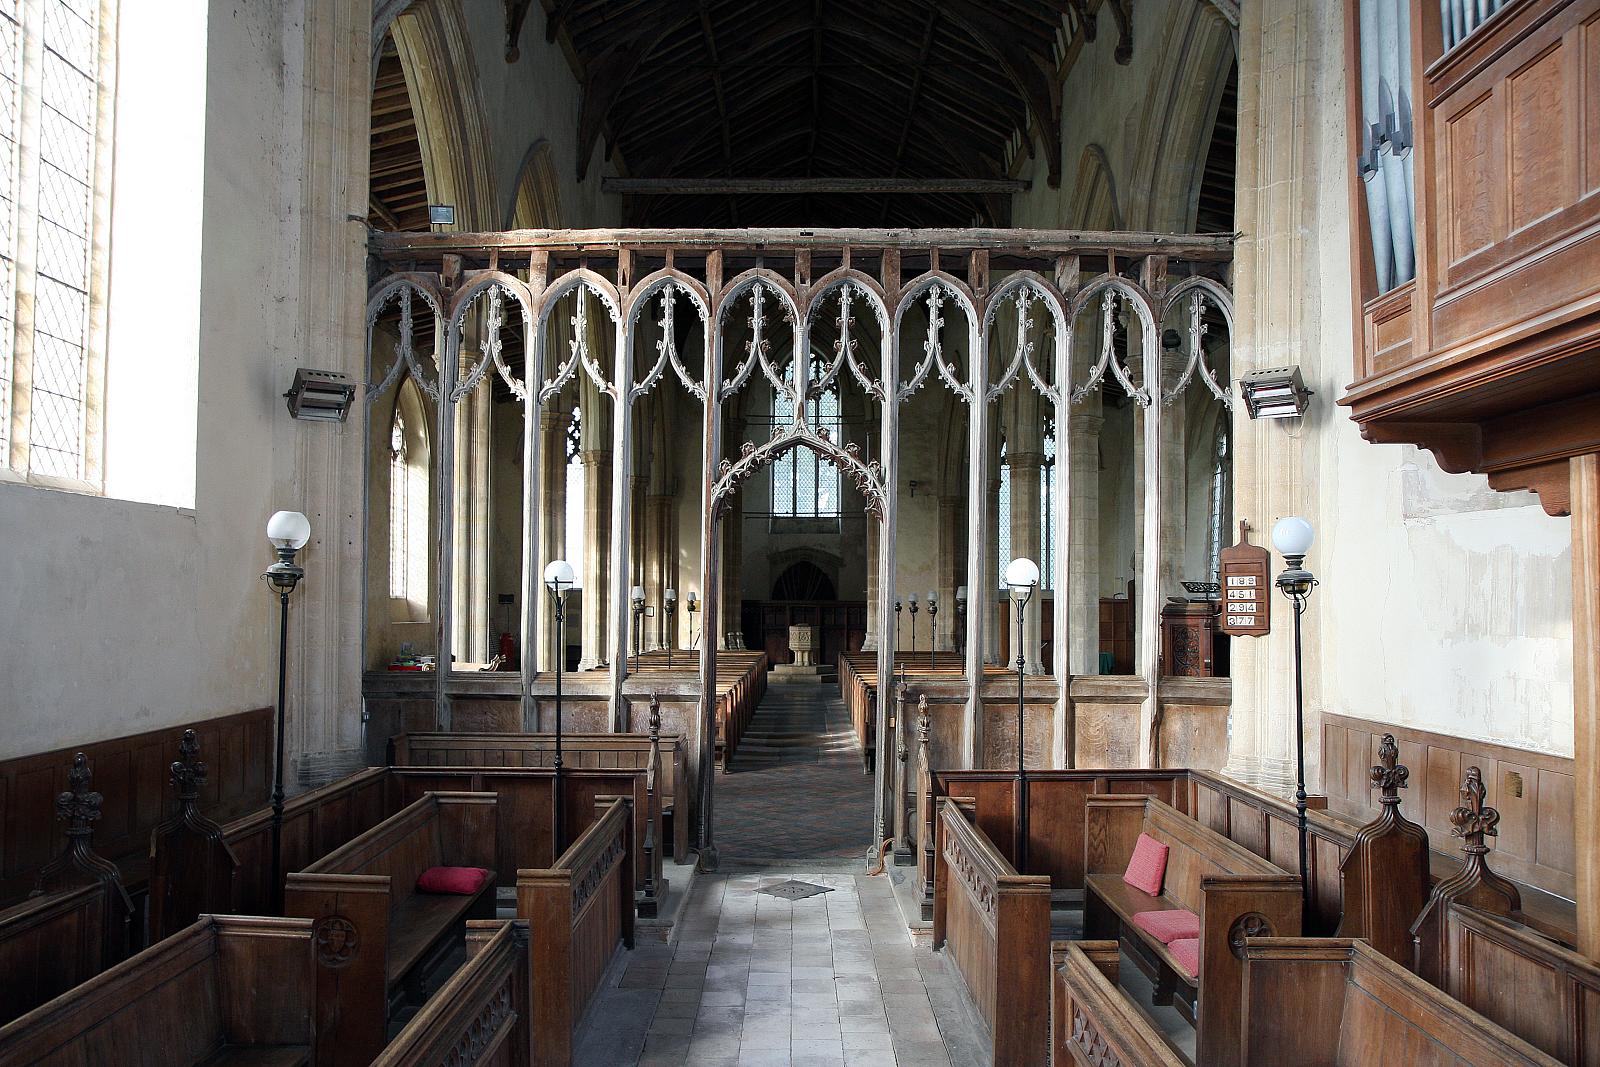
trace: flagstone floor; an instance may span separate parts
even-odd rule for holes
[[[941,956],[913,943],[885,877],[860,875],[861,860],[728,871],[699,876],[679,918],[675,945],[642,945],[629,955],[619,981],[602,991],[580,1032],[576,1061],[581,1067],[690,1065],[694,1067],[864,1065],[875,1067],[938,1067],[988,1064],[979,1044],[977,1014]],[[826,891],[794,900],[769,892],[794,880]]]

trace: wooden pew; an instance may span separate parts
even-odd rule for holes
[[[939,842],[933,923],[933,948],[943,950],[961,978],[988,1028],[987,1043],[992,1047],[994,1064],[1044,1064],[1049,1044],[1048,1019],[1042,1008],[1049,1000],[1050,886],[1048,877],[1019,875],[978,828],[971,823],[953,799],[944,798],[939,809]]]
[[[1181,769],[1079,769],[1029,771],[1029,873],[1048,875],[1056,902],[1081,901],[1084,887],[1084,810],[1088,797],[1107,794],[1151,794],[1181,810],[1188,810],[1187,772]],[[1002,770],[924,770],[918,790],[920,814],[916,826],[925,918],[931,919],[934,895],[934,815],[940,800],[948,796],[974,802],[974,822],[1009,862],[1017,855],[1016,775]]]
[[[1521,925],[1453,902],[1447,910],[1447,955],[1443,991],[1554,1058],[1573,1067],[1600,1067],[1600,1027],[1595,1026],[1595,1006],[1600,1003],[1600,964]]]
[[[632,948],[634,935],[632,868],[628,854],[634,841],[630,801],[626,797],[603,798],[599,815],[548,870],[523,869],[517,872],[517,915],[529,923],[534,984],[532,1010],[535,1064],[541,1067],[564,1067],[571,1062],[573,1033],[613,957],[621,947]]]
[[[569,770],[590,768],[644,771],[655,765],[658,769],[658,793],[663,827],[671,844],[675,864],[687,863],[690,825],[684,740],[678,735],[657,735],[654,745],[651,736],[638,734],[564,734],[562,740],[564,766]],[[401,766],[476,768],[481,767],[552,767],[555,735],[515,733],[432,733],[398,734],[389,741],[390,765]]]
[[[842,700],[850,717],[854,732],[862,751],[864,773],[873,773],[875,754],[878,672],[877,652],[840,652],[836,665]],[[907,676],[921,679],[938,678],[958,680],[964,677],[965,666],[958,654],[947,652],[896,652],[894,659],[897,677],[903,670]]]
[[[0,1023],[10,1021],[100,973],[106,967],[105,936],[109,918],[114,911],[110,887],[98,883],[30,899],[0,911]]]
[[[1242,944],[1246,936],[1299,935],[1301,916],[1300,880],[1194,821],[1165,803],[1149,796],[1090,796],[1085,811],[1086,862],[1085,938],[1123,940],[1133,958],[1156,984],[1158,1000],[1170,1000],[1196,1024],[1196,1061],[1210,1067],[1235,1067],[1246,1062],[1239,1059]],[[1188,974],[1166,945],[1133,922],[1136,913],[1179,909],[1191,911],[1199,917],[1199,974]],[[1141,831],[1170,847],[1161,896],[1150,896],[1124,882],[1122,877]]]
[[[768,657],[764,651],[718,649],[717,654],[715,763],[722,771],[727,772],[749,722],[767,687]],[[672,653],[672,666],[668,666],[665,650],[628,657],[629,675],[670,674],[697,677],[699,661],[697,650],[685,650]]]
[[[540,768],[388,768],[390,804],[393,809],[415,800],[427,791],[458,791],[491,792],[497,795],[499,861],[493,865],[507,885],[515,883],[511,872],[526,868],[549,868],[558,858],[552,816],[555,779],[553,770]],[[640,813],[650,813],[645,773],[625,770],[582,769],[563,772],[565,826],[561,842],[571,843],[596,820],[595,800],[608,795],[632,797],[634,848],[630,854],[636,891],[642,889],[653,876],[647,863],[646,840],[649,823]],[[659,821],[651,832],[659,834]]]
[[[424,1001],[428,974],[459,939],[467,917],[493,917],[494,877],[473,896],[419,894],[416,880],[428,868],[444,865],[492,868],[496,853],[496,798],[490,793],[430,793],[302,870],[287,875],[284,904],[286,914],[313,919],[317,943],[317,999],[330,1024],[318,1028],[315,1061],[320,1067],[364,1067],[384,1046],[390,1011],[403,1000]]]
[[[471,920],[466,937],[468,959],[373,1061],[372,1067],[432,1067],[461,1064],[476,1067],[524,1067],[531,1062],[533,1044],[531,1023],[530,934],[528,925],[522,921]]]
[[[1398,965],[1360,939],[1251,938],[1245,943],[1241,1033],[1244,1064],[1294,1064],[1298,1067],[1393,1067],[1397,1064],[1458,1067],[1556,1067],[1557,1061]]]
[[[303,919],[209,916],[0,1028],[0,1063],[44,1067],[301,1067],[312,1063],[315,954],[311,923]]]
[[[1107,1067],[1188,1067],[1187,1061],[1169,1045],[1162,1034],[1118,985],[1120,953],[1117,941],[1053,942],[1052,949],[1051,1004],[1052,1034],[1050,1063],[1058,1067]]]
[[[179,807],[178,813],[151,832],[148,919],[151,943],[192,924],[201,914],[231,912],[234,908],[234,879],[240,863],[227,842],[222,827],[201,813],[198,807],[199,794],[208,781],[208,768],[200,758],[199,740],[194,730],[186,730],[179,744],[179,758],[171,764],[171,777]]]

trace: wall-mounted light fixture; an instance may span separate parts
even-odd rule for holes
[[[343,372],[297,368],[291,389],[284,394],[288,409],[294,418],[309,421],[345,421],[356,392],[356,384],[351,376]]]
[[[1301,417],[1307,409],[1312,391],[1305,388],[1299,367],[1283,367],[1258,370],[1240,377],[1240,391],[1251,419],[1271,419]]]

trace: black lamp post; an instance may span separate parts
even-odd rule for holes
[[[1038,567],[1032,560],[1022,557],[1011,561],[1006,568],[1004,579],[1016,605],[1017,623],[1017,811],[1018,840],[1016,850],[1016,869],[1020,875],[1027,872],[1029,831],[1028,826],[1029,803],[1024,751],[1024,674],[1026,662],[1024,640],[1024,616],[1026,606],[1038,584],[1040,575]]]
[[[966,629],[968,590],[964,585],[958,587],[955,594],[956,602],[956,646],[964,661],[967,635]]]
[[[901,601],[897,599],[894,605],[894,609],[896,616],[895,652],[898,653],[898,646],[900,630],[902,607]]]
[[[669,587],[664,594],[664,603],[666,618],[666,637],[667,665],[670,670],[672,664],[672,652],[676,642],[675,617],[677,594],[675,589]]]
[[[642,623],[645,607],[645,589],[640,585],[636,585],[631,588],[631,601],[634,625],[634,656],[633,673],[637,673],[639,669],[639,661],[643,638],[642,629]]]
[[[1299,867],[1302,883],[1303,908],[1309,909],[1308,862],[1307,797],[1305,785],[1304,752],[1302,618],[1310,595],[1319,581],[1303,565],[1305,557],[1314,540],[1314,529],[1308,521],[1299,517],[1286,517],[1273,526],[1272,540],[1275,548],[1285,557],[1286,569],[1276,578],[1276,585],[1292,603],[1294,616],[1294,661],[1297,782],[1295,797],[1297,816]]]
[[[564,850],[564,797],[562,740],[563,734],[562,682],[566,649],[564,626],[566,592],[575,584],[576,576],[572,567],[567,561],[558,559],[550,562],[544,570],[543,578],[551,593],[554,611],[555,667],[556,671],[555,700],[554,801],[554,854],[559,857]]]
[[[270,871],[271,903],[275,913],[281,913],[283,881],[281,843],[284,802],[285,739],[286,729],[286,682],[289,597],[305,573],[295,562],[296,553],[309,541],[310,523],[304,515],[298,512],[280,511],[271,516],[267,525],[267,537],[278,557],[262,576],[278,594],[280,602],[280,623],[274,776],[271,803],[272,810]]]
[[[699,604],[695,591],[689,591],[686,596],[686,609],[689,614],[691,631],[691,649],[697,649],[699,644],[699,636],[695,617],[699,610]]]
[[[915,653],[916,637],[916,624],[919,607],[916,594],[913,593],[908,596],[911,621],[911,646],[910,651],[913,657]]]
[[[937,641],[936,618],[938,612],[937,591],[929,591],[926,598],[927,602],[927,608],[930,618],[930,656],[929,665],[931,670],[936,669],[936,647]]]

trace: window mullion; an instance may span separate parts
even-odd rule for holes
[[[22,27],[22,65],[19,99],[20,111],[15,219],[13,351],[9,467],[24,475],[29,469],[29,448],[31,436],[34,302],[37,256],[37,235],[39,144],[42,102],[41,87],[43,56],[43,0],[23,0],[21,5]]]

